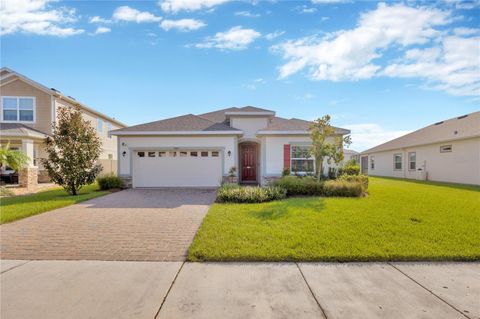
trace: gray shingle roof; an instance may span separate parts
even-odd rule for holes
[[[282,118],[278,117],[273,117],[270,123],[267,128],[266,128],[261,131],[307,131],[313,122],[295,118],[289,119]],[[337,134],[349,134],[351,131],[342,128],[334,127]]]
[[[226,117],[225,113],[228,112],[273,112],[273,111],[265,109],[255,107],[251,106],[246,106],[241,108],[235,107],[227,108],[216,111],[200,114],[198,116],[209,120],[214,122],[221,123],[225,122],[226,121]]]
[[[430,144],[453,140],[475,137],[480,137],[480,111],[478,112],[471,113],[465,116],[461,116],[433,124],[398,138],[382,144],[365,151],[361,154],[371,153],[390,150],[413,146]]]
[[[151,131],[158,131],[162,132],[169,131],[230,131],[234,132],[238,130],[223,123],[216,123],[204,118],[191,114],[186,115],[153,122],[132,126],[117,130],[111,131],[114,132]]]
[[[42,138],[49,135],[49,134],[33,128],[21,123],[0,123],[0,132],[2,136],[8,136],[29,137],[33,137]]]

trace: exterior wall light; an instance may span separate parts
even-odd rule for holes
[[[122,154],[123,157],[127,156],[126,155],[126,151],[123,151]]]
[[[231,152],[230,149],[227,153],[229,157],[231,156]]]

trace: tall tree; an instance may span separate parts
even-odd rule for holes
[[[326,158],[329,165],[332,161],[338,165],[344,158],[343,151],[343,145],[350,145],[351,141],[350,136],[335,136],[335,128],[329,124],[331,119],[329,114],[317,119],[311,124],[309,129],[312,142],[311,154],[315,157],[316,173],[318,181],[324,175],[323,168],[324,159]]]
[[[29,160],[30,160],[28,156],[24,153],[18,150],[10,150],[10,142],[5,145],[0,147],[0,167],[5,166],[11,167],[13,170],[17,171],[26,166]]]
[[[101,142],[96,133],[95,129],[88,121],[83,118],[81,110],[77,107],[72,108],[62,107],[58,109],[58,120],[54,128],[53,136],[45,139],[47,158],[41,160],[44,166],[52,180],[63,187],[66,191],[73,195],[77,195],[79,189],[84,185],[93,183],[103,167],[97,162],[101,152]]]

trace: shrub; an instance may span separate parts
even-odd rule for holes
[[[322,188],[323,182],[318,182],[315,177],[308,176],[304,177],[290,176],[285,176],[273,182],[273,186],[280,187],[286,190],[288,196],[303,195],[315,195],[320,196],[323,192]]]
[[[97,183],[98,183],[101,190],[105,190],[123,188],[124,186],[123,182],[119,177],[112,174],[111,175],[107,175],[103,176],[97,178]]]
[[[357,164],[346,164],[346,165],[339,169],[339,175],[359,175],[360,173],[360,166]]]
[[[338,180],[350,182],[357,182],[361,183],[364,191],[365,192],[368,190],[369,182],[368,176],[360,174],[361,175],[343,175],[339,176]]]
[[[282,170],[282,176],[289,176],[291,173],[290,168],[286,167]]]
[[[364,193],[363,185],[359,182],[353,181],[351,182],[343,180],[332,180],[325,182],[323,188],[324,192],[324,196],[329,197],[361,197]]]
[[[279,187],[271,186],[266,187],[262,187],[242,186],[234,184],[224,184],[218,189],[216,201],[221,203],[225,203],[229,202],[234,203],[258,203],[276,200],[284,199],[286,196],[286,190]]]
[[[6,187],[2,186],[0,186],[0,197],[6,197],[13,196],[14,194],[12,190],[11,190]]]

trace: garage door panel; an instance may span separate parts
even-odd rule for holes
[[[197,157],[192,157],[188,151],[188,156],[183,157],[179,156],[180,151],[177,152],[175,157],[171,156],[159,157],[157,151],[154,157],[148,157],[148,151],[145,151],[145,157],[139,157],[135,151],[133,162],[133,179],[134,187],[195,187],[216,186],[220,185],[222,177],[222,163],[220,155],[216,157],[212,157],[212,152],[209,152],[208,157],[200,157],[200,150]],[[169,151],[166,155],[171,155]]]

